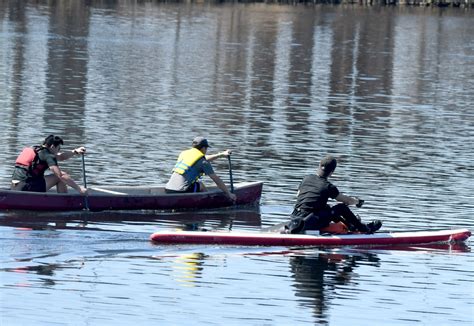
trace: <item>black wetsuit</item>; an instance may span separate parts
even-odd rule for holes
[[[299,233],[308,230],[318,230],[328,226],[330,222],[344,222],[350,228],[354,228],[360,231],[366,231],[367,227],[355,216],[346,204],[340,203],[330,207],[327,203],[330,198],[335,199],[339,194],[338,188],[328,181],[326,177],[322,177],[318,175],[309,175],[304,178],[299,187],[299,191],[296,203],[293,211],[291,215],[291,220],[288,226],[290,233]]]

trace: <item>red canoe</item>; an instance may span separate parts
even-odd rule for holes
[[[66,211],[83,210],[87,206],[91,211],[114,210],[140,210],[144,209],[155,210],[179,210],[220,208],[233,206],[232,202],[226,197],[222,191],[215,187],[208,187],[209,191],[197,193],[178,193],[168,194],[164,192],[164,187],[130,186],[91,187],[87,199],[76,192],[61,194],[53,192],[41,193],[6,190],[0,190],[0,210],[23,210],[46,211]],[[247,205],[258,204],[261,197],[263,182],[258,182],[234,183],[234,192],[237,198],[235,205]]]
[[[400,232],[365,234],[329,235],[311,235],[264,233],[240,232],[205,232],[187,231],[169,232],[163,231],[154,233],[150,236],[150,240],[156,243],[163,244],[208,244],[231,245],[254,246],[334,246],[357,245],[371,246],[376,245],[419,244],[463,241],[470,237],[471,233],[468,229],[457,229],[455,230],[427,231]]]

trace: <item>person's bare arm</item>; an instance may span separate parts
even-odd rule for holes
[[[337,201],[341,202],[347,205],[356,205],[360,204],[360,199],[346,195],[342,194],[344,193],[339,193],[339,195],[335,198],[336,200]]]
[[[218,158],[225,156],[227,156],[231,155],[232,151],[227,149],[226,151],[220,152],[216,154],[206,155],[206,160],[209,161],[213,161]]]
[[[87,189],[83,187],[78,185],[73,179],[71,179],[69,175],[61,171],[59,167],[55,165],[56,166],[51,166],[50,169],[56,177],[57,177],[63,182],[80,193],[82,194],[86,194],[87,193]]]
[[[63,152],[57,154],[56,157],[58,161],[63,161],[68,159],[76,155],[80,155],[85,153],[86,151],[85,147],[78,147],[71,151]]]
[[[236,201],[236,195],[230,192],[225,184],[220,178],[220,177],[215,174],[210,174],[209,176],[221,190],[225,193],[228,198],[234,202]]]

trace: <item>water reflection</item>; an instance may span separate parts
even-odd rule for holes
[[[202,253],[191,253],[177,256],[172,265],[173,269],[173,279],[177,282],[182,286],[189,287],[197,286],[199,282],[202,277],[201,275],[204,269],[204,262],[207,256]]]
[[[0,214],[0,225],[33,230],[77,229],[98,230],[110,229],[112,225],[120,228],[134,226],[141,226],[146,229],[151,233],[153,229],[148,228],[151,224],[155,227],[170,227],[190,230],[205,229],[230,230],[235,226],[238,228],[250,228],[257,229],[261,227],[261,215],[259,207],[251,207],[244,209],[232,209],[201,211],[169,212],[164,212],[148,210],[138,211],[114,211],[92,212],[88,211],[68,212],[42,212],[14,211],[4,212]]]
[[[319,321],[324,321],[328,319],[328,310],[331,305],[331,300],[336,296],[341,287],[346,285],[351,282],[355,270],[362,262],[373,267],[380,267],[380,260],[376,254],[368,253],[361,255],[348,255],[333,253],[319,253],[314,255],[290,257],[289,261],[295,282],[295,293],[300,299],[300,304],[313,308],[314,317]]]
[[[288,257],[290,269],[290,277],[294,279],[293,287],[301,305],[312,308],[316,318],[321,321],[328,318],[328,310],[331,306],[331,301],[338,297],[343,288],[351,288],[350,284],[359,282],[354,276],[358,279],[357,268],[361,266],[377,268],[381,267],[381,259],[378,254],[389,255],[399,252],[419,254],[436,254],[443,255],[460,254],[470,252],[470,247],[465,243],[439,243],[422,245],[399,245],[362,248],[350,248],[332,249],[322,248],[318,249],[306,248],[298,248],[283,250],[279,248],[238,248],[230,246],[219,248],[208,247],[208,250],[200,248],[198,252],[191,248],[163,250],[160,254],[152,255],[153,259],[169,261],[173,270],[173,278],[180,286],[202,286],[202,280],[207,273],[213,273],[213,269],[223,264],[232,256],[257,257],[261,258]]]
[[[39,280],[42,285],[46,287],[52,287],[56,285],[56,281],[52,277],[57,269],[62,266],[59,264],[43,264],[39,265],[29,266],[24,267],[10,268],[6,268],[0,269],[0,272],[7,272],[23,274],[28,274],[32,273],[40,276]],[[27,287],[36,286],[39,284],[33,284],[26,280],[30,279],[29,277],[25,277],[25,282],[19,281],[13,286],[22,287]],[[47,277],[40,277],[45,276]]]
[[[80,140],[85,138],[83,124],[85,113],[87,87],[88,57],[88,42],[90,19],[90,7],[84,1],[58,2],[56,6],[49,7],[48,22],[48,32],[49,36],[46,44],[47,56],[47,62],[45,62],[45,86],[44,111],[42,115],[44,130],[52,130],[61,135],[74,135],[74,140]],[[71,137],[65,137],[69,143]]]

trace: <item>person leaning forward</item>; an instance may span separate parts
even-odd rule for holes
[[[76,155],[84,154],[86,150],[84,147],[78,147],[71,151],[60,152],[61,146],[64,142],[60,136],[48,135],[41,146],[27,147],[20,154],[16,160],[11,185],[12,190],[39,192],[45,192],[56,185],[58,193],[67,193],[67,187],[68,185],[82,194],[87,194],[87,189],[79,185],[66,173],[59,168],[58,161],[64,161]],[[54,173],[49,175],[43,175],[48,168]]]
[[[210,162],[220,157],[231,155],[231,151],[227,150],[214,155],[206,155],[207,151],[210,146],[206,138],[200,137],[195,137],[192,143],[192,148],[191,148],[180,153],[170,178],[165,187],[166,192],[171,193],[199,192],[206,191],[206,189],[203,183],[199,181],[200,177],[204,175],[208,175],[230,200],[235,202],[236,198],[235,194],[231,193],[220,177],[216,175]]]
[[[359,218],[355,215],[348,206],[353,204],[360,208],[365,201],[357,198],[345,195],[339,191],[337,187],[327,180],[333,173],[337,165],[337,160],[331,156],[327,156],[320,161],[317,174],[312,174],[305,177],[299,186],[296,203],[293,211],[291,215],[291,220],[285,227],[284,233],[303,233],[307,230],[317,230],[324,231],[329,226],[331,222],[337,223],[342,222],[342,227],[352,231],[367,233],[373,233],[379,229],[383,225],[379,220],[375,220],[367,224],[362,223]],[[327,204],[329,197],[341,203],[332,206]]]

